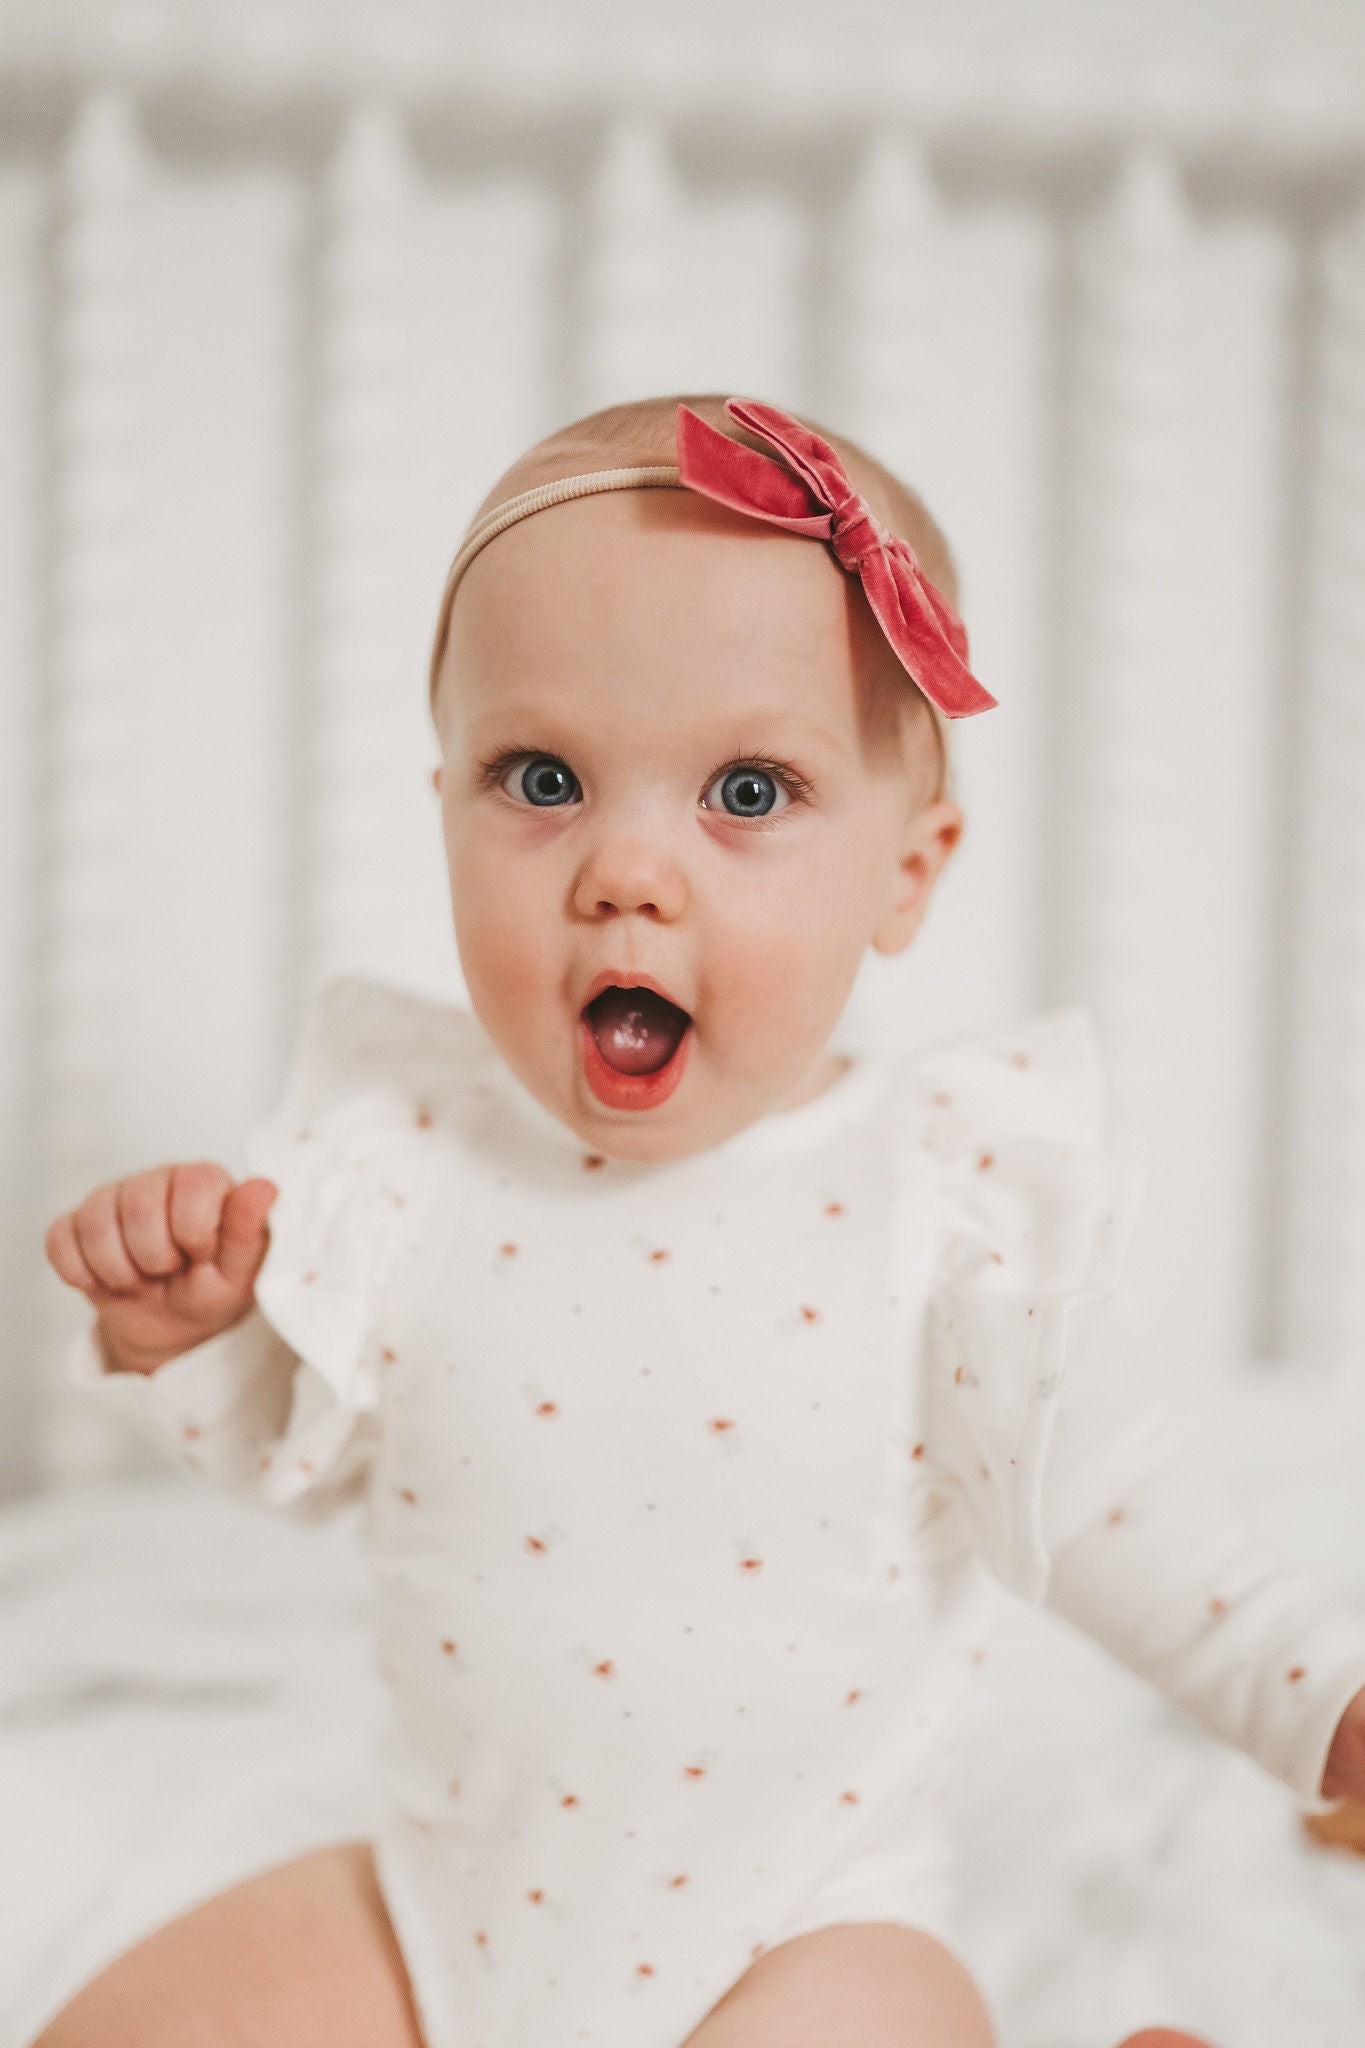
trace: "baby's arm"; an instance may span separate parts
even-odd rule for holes
[[[1085,1365],[1060,1411],[1044,1488],[1044,1530],[1053,1561],[1046,1603],[1219,1736],[1245,1752],[1317,1810],[1322,1800],[1365,1795],[1365,1620],[1312,1580],[1287,1569],[1183,1450],[1158,1403],[1146,1407],[1113,1367],[1102,1368],[1088,1388]]]
[[[278,1192],[271,1181],[258,1177],[236,1184],[220,1165],[203,1162],[155,1168],[93,1190],[76,1209],[55,1220],[46,1236],[46,1255],[60,1277],[86,1295],[97,1315],[74,1354],[77,1381],[120,1403],[164,1438],[178,1459],[224,1487],[266,1494],[265,1485],[300,1395],[299,1357],[255,1306],[254,1285],[270,1244],[266,1218]],[[336,1461],[290,1504],[309,1517],[350,1498],[363,1474],[368,1448],[359,1429]]]

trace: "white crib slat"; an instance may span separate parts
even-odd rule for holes
[[[1065,815],[1058,880],[1066,908],[1057,980],[1066,997],[1084,999],[1096,1019],[1109,1060],[1116,1128],[1134,1142],[1144,1164],[1165,1165],[1160,1082],[1171,991],[1162,970],[1162,923],[1169,899],[1152,863],[1162,824],[1161,794],[1184,724],[1188,683],[1181,655],[1178,602],[1181,320],[1189,222],[1176,170],[1166,153],[1140,147],[1123,162],[1113,192],[1082,242],[1078,272],[1072,523],[1074,628],[1060,729]],[[1136,1257],[1159,1250],[1160,1222],[1149,1203]]]
[[[126,766],[138,739],[130,714],[134,661],[139,413],[139,213],[147,169],[136,113],[122,92],[108,87],[92,94],[78,110],[60,171],[55,482],[56,573],[41,904],[40,1071],[45,1151],[42,1178],[47,1215],[71,1205],[117,1168],[122,1146],[120,1098],[137,1021],[138,991],[128,985],[126,934],[138,907],[127,899],[125,863]],[[66,1390],[51,1368],[44,1375],[46,1462],[66,1479],[105,1469],[111,1461],[105,1418]],[[84,1311],[74,1296],[46,1293],[42,1353],[51,1360]]]
[[[921,150],[897,132],[884,129],[872,138],[857,164],[849,193],[834,226],[833,303],[829,321],[835,360],[831,366],[832,420],[908,479],[914,478],[927,400],[924,380],[927,362],[923,314],[933,237],[942,232],[939,197]]]
[[[308,985],[342,969],[384,972],[395,894],[385,858],[386,823],[414,779],[406,739],[410,723],[395,715],[395,696],[412,692],[401,558],[402,406],[407,377],[410,324],[405,317],[413,197],[418,181],[402,120],[390,105],[372,104],[355,108],[345,124],[325,179],[321,301],[315,661],[300,734],[307,787],[304,874]]]
[[[574,404],[582,413],[687,385],[677,345],[679,227],[681,202],[666,135],[654,119],[632,114],[619,117],[607,128],[587,199],[589,245],[584,280],[582,332]]]
[[[1295,997],[1290,1089],[1292,1142],[1288,1192],[1286,1316],[1289,1350],[1317,1361],[1346,1360],[1359,1367],[1365,1354],[1365,207],[1325,244],[1318,409],[1313,440],[1312,574],[1298,809],[1299,863],[1291,984]]]
[[[36,1051],[28,974],[33,948],[38,872],[38,787],[34,769],[40,727],[38,541],[29,509],[36,497],[43,458],[40,436],[43,343],[40,330],[41,262],[47,192],[35,165],[0,169],[0,1295],[9,1310],[0,1320],[0,1382],[4,1387],[4,1427],[0,1429],[0,1497],[35,1477],[35,1286],[40,1220],[33,1211],[33,1149],[39,1138],[33,1097]]]

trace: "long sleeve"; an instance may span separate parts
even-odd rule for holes
[[[93,1321],[77,1336],[67,1357],[70,1376],[83,1390],[122,1409],[136,1425],[163,1445],[175,1461],[199,1473],[213,1485],[316,1520],[357,1498],[363,1489],[374,1445],[373,1415],[368,1411],[340,1411],[325,1385],[255,1307],[238,1324],[146,1375],[110,1369]]]
[[[1134,1368],[1122,1271],[1146,1176],[1107,1139],[1107,1089],[1097,1040],[1086,1012],[1073,1007],[951,1044],[917,1061],[925,1145],[939,1162],[942,1238],[927,1327],[927,1448],[951,1487],[979,1553],[1000,1582],[1025,1600],[1042,1601],[1210,1730],[1290,1787],[1314,1812],[1332,1808],[1319,1794],[1328,1751],[1346,1705],[1365,1684],[1365,1615],[1283,1565],[1188,1455],[1166,1410]]]
[[[1332,1810],[1319,1791],[1333,1735],[1350,1700],[1365,1686],[1365,1616],[1301,1573],[1287,1569],[1253,1528],[1248,1527],[1180,1440],[1164,1402],[1145,1398],[1118,1356],[1087,1359],[1061,1397],[1043,1488],[1043,1525],[1053,1563],[1044,1602],[1213,1733],[1245,1753],[1316,1812]]]

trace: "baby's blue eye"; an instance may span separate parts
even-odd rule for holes
[[[512,765],[501,785],[509,796],[517,790],[528,803],[537,807],[557,807],[573,801],[579,793],[576,779],[561,761],[549,756],[535,756]]]
[[[742,817],[761,817],[773,810],[780,797],[784,805],[789,799],[787,793],[772,774],[754,765],[740,765],[729,769],[715,779],[702,800],[707,808],[723,808],[732,815]],[[718,802],[712,798],[715,791],[719,791]]]

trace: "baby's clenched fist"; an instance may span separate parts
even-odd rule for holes
[[[269,1179],[255,1178],[235,1184],[226,1169],[209,1161],[157,1167],[100,1187],[50,1226],[45,1241],[46,1255],[59,1277],[85,1294],[97,1311],[100,1339],[111,1367],[147,1373],[237,1323],[253,1304],[255,1279],[269,1247],[267,1215],[279,1191]]]

